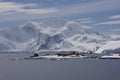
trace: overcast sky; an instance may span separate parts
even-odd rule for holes
[[[69,20],[76,21],[80,23],[85,25],[92,26],[97,29],[101,31],[109,31],[113,32],[115,31],[120,32],[120,0],[0,0],[0,27],[14,27],[18,25],[23,24],[28,21],[35,21],[40,22],[41,20],[53,17],[56,17]],[[117,29],[119,30],[116,30]]]

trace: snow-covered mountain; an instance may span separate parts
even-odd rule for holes
[[[18,27],[6,29],[1,29],[0,32],[0,51],[33,51],[50,50],[69,50],[86,51],[90,51],[88,50],[94,51],[99,47],[105,43],[106,41],[110,40],[110,37],[100,33],[96,31],[92,28],[87,26],[82,25],[76,22],[60,20],[58,19],[50,19],[40,23],[33,22],[29,22],[25,24]]]

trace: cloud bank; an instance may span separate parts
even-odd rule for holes
[[[56,17],[74,15],[78,14],[82,14],[86,13],[87,14],[91,13],[104,12],[118,10],[120,9],[120,0],[103,0],[99,1],[101,0],[95,1],[97,0],[90,2],[82,4],[79,3],[74,5],[68,4],[60,6],[48,7],[49,8],[44,7],[46,8],[39,8],[41,7],[37,3],[35,4],[36,3],[32,4],[34,3],[25,4],[21,3],[21,4],[14,2],[0,2],[0,18],[3,18],[0,21],[0,22],[9,21],[24,20],[39,19],[43,18]],[[118,22],[119,21],[115,22],[109,22],[110,25],[110,23],[115,23],[115,24],[120,22]],[[117,18],[114,16],[112,17],[110,18]],[[109,23],[104,23],[104,24],[108,24]],[[88,24],[90,22],[89,20]],[[119,17],[118,15],[117,17]]]
[[[40,9],[34,9],[30,8],[32,9],[28,9],[25,7],[34,7],[39,5],[35,4],[20,4],[13,2],[0,2],[0,15],[6,15],[20,13],[33,14],[44,14],[48,13],[57,12],[58,10],[54,8],[50,8]]]
[[[114,15],[112,16],[108,17],[111,19],[120,19],[120,15]]]

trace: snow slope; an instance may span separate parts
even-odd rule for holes
[[[101,47],[101,48],[96,51],[96,53],[109,53],[116,52],[120,52],[120,41],[108,41],[110,42],[106,42],[106,44]]]

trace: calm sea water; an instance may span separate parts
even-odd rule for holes
[[[64,60],[60,61],[42,60],[11,60],[11,58],[17,57],[17,58],[25,56],[28,56],[28,54],[13,54],[15,55],[7,54],[0,54],[0,80],[120,80],[120,60],[82,60]]]

